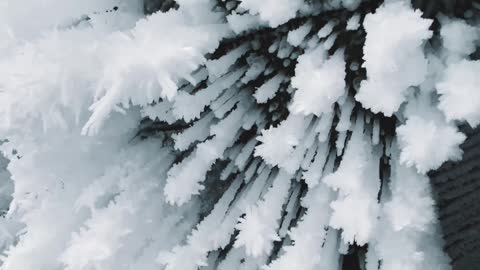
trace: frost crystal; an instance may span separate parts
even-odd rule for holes
[[[413,10],[403,1],[389,1],[379,8],[373,13],[366,16],[363,24],[367,33],[364,49],[364,66],[367,71],[367,80],[363,81],[356,98],[365,107],[376,113],[381,112],[388,116],[397,111],[406,98],[408,87],[420,85],[425,79],[427,72],[427,61],[422,50],[424,42],[433,35],[429,28],[433,20],[422,19],[420,10]]]
[[[461,258],[445,255],[434,196],[449,194],[432,190],[428,176],[447,161],[461,160],[464,146],[477,142],[463,134],[480,124],[479,7],[470,1],[348,0],[83,0],[0,0],[0,246],[2,270],[259,270],[340,270],[346,268],[372,270],[454,270]],[[452,203],[463,206],[470,197]],[[457,191],[458,182],[445,181]],[[347,266],[348,258],[355,258],[353,266]],[[476,166],[469,163],[461,171]]]

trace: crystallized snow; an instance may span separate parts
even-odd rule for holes
[[[249,67],[243,78],[241,79],[242,83],[247,83],[255,79],[261,74],[265,71],[266,66],[268,63],[267,59],[261,56],[255,55],[251,55],[247,58],[247,62],[249,66]]]
[[[83,134],[95,134],[114,111],[122,111],[132,105],[146,105],[161,97],[170,99],[175,97],[180,80],[186,80],[195,83],[192,73],[206,61],[203,54],[210,52],[218,46],[219,40],[228,32],[227,26],[218,24],[212,25],[210,19],[206,18],[203,25],[199,23],[194,26],[186,19],[184,10],[166,13],[159,13],[139,21],[133,30],[126,32],[106,32],[109,20],[92,19],[89,26],[58,32],[50,30],[43,37],[25,45],[20,45],[8,60],[0,63],[3,74],[14,74],[0,84],[0,88],[30,92],[45,89],[49,92],[61,89],[62,105],[77,108],[85,99],[73,100],[72,95],[67,90],[74,91],[73,87],[79,87],[78,95],[95,101],[90,107],[92,115],[85,124]],[[160,36],[170,35],[172,26],[177,30],[167,43]],[[49,98],[46,95],[30,104],[40,104]],[[35,81],[32,83],[20,82],[21,78]],[[118,26],[114,24],[109,31],[119,30]],[[26,69],[22,63],[29,63],[30,69]],[[96,24],[101,24],[101,30],[97,30]],[[51,107],[49,113],[53,114],[55,110]],[[159,34],[168,30],[169,34]],[[51,102],[46,107],[56,104]],[[38,66],[30,64],[39,62]],[[145,51],[151,52],[145,55]]]
[[[208,128],[212,123],[214,119],[214,114],[210,114],[195,122],[192,126],[180,133],[175,134],[171,137],[175,140],[175,148],[179,150],[186,150],[193,142],[197,141],[201,141],[205,139],[210,135],[210,131]]]
[[[278,126],[270,128],[262,131],[262,135],[258,137],[258,140],[263,143],[256,147],[255,152],[255,156],[261,156],[267,164],[274,166],[285,162],[294,151],[294,147],[298,145],[310,121],[302,116],[292,114]],[[277,146],[282,145],[282,148]]]
[[[334,0],[329,2],[341,2],[341,5],[346,8],[350,10],[352,10],[358,7],[362,1],[360,0]]]
[[[334,196],[334,192],[322,183],[308,190],[302,204],[307,210],[297,226],[290,230],[289,235],[293,243],[284,247],[282,254],[268,265],[267,270],[283,270],[296,269],[313,270],[322,267],[325,269],[338,269],[339,255],[337,252],[339,239],[336,231],[330,229],[326,230],[332,213],[329,207],[330,202]],[[325,174],[329,174],[333,169],[333,159],[330,159],[325,169]],[[326,245],[322,246],[322,243],[329,239]]]
[[[242,56],[250,49],[249,45],[250,44],[246,43],[230,51],[225,55],[218,59],[212,60],[208,60],[206,63],[206,67],[208,71],[209,75],[209,80],[212,81],[227,73],[230,67]]]
[[[461,20],[449,20],[445,18],[440,30],[440,34],[442,38],[443,46],[451,52],[456,53],[462,55],[468,55],[474,52],[476,48],[475,42],[480,38],[480,30],[472,26]]]
[[[420,175],[413,169],[409,169],[399,164],[395,164],[393,179],[390,188],[392,192],[392,199],[384,205],[386,215],[392,227],[396,232],[408,228],[412,228],[421,231],[425,230],[433,223],[434,215],[434,204],[427,177]]]
[[[242,14],[233,13],[229,15],[228,14],[227,19],[228,23],[231,29],[236,33],[241,33],[245,31],[254,30],[255,30],[265,25],[264,24],[257,16],[252,15],[248,13]]]
[[[448,120],[461,120],[466,121],[473,127],[477,126],[480,122],[480,80],[479,76],[480,72],[480,61],[461,60],[460,62],[456,62],[448,65],[441,80],[436,85],[437,92],[440,94],[440,102],[438,106],[444,113]]]
[[[287,41],[293,46],[298,46],[300,45],[311,30],[312,26],[311,22],[306,22],[306,23],[302,25],[296,29],[289,32],[287,37]]]
[[[273,247],[273,241],[280,241],[277,231],[282,212],[282,207],[286,199],[290,185],[290,180],[292,176],[284,171],[280,171],[274,180],[273,185],[269,189],[262,200],[257,203],[254,207],[250,207],[246,212],[246,216],[242,218],[237,226],[239,233],[235,242],[235,247],[240,247],[244,246],[246,250],[246,254],[257,257],[261,255],[268,255]]]
[[[348,30],[357,30],[360,26],[360,15],[357,14],[353,16],[348,20],[346,28]]]
[[[419,116],[413,116],[407,120],[405,124],[397,128],[400,147],[402,150],[400,161],[408,166],[415,165],[420,173],[425,173],[432,169],[436,169],[447,160],[457,160],[461,158],[462,152],[459,145],[465,140],[466,136],[459,132],[456,127],[436,119],[426,119]]]
[[[237,217],[241,214],[241,210],[238,208],[228,213],[228,206],[234,199],[236,193],[241,183],[240,178],[237,178],[224,193],[209,215],[199,223],[189,236],[187,244],[182,246],[176,246],[171,252],[167,251],[161,251],[157,260],[162,264],[166,265],[165,269],[172,270],[197,270],[199,265],[206,266],[206,258],[209,251],[214,250],[221,246],[226,245],[230,236],[229,227],[233,227]]]
[[[392,194],[381,199],[384,203],[381,210],[378,228],[375,235],[375,239],[369,246],[367,259],[372,258],[367,263],[367,269],[378,269],[377,259],[381,258],[382,269],[390,270],[405,269],[419,270],[426,269],[433,269],[446,270],[451,269],[448,256],[442,250],[443,243],[438,234],[435,222],[435,209],[428,177],[419,173],[413,168],[408,168],[400,164],[397,145],[394,143],[392,154],[392,171],[388,189]]]
[[[184,91],[180,92],[175,98],[172,112],[176,118],[181,119],[183,118],[186,121],[190,121],[198,118],[205,109],[207,105],[217,98],[226,89],[232,87],[241,77],[245,72],[244,68],[227,74],[214,81],[205,88],[200,90],[194,94],[191,94]]]
[[[316,154],[313,161],[308,168],[306,172],[303,173],[303,178],[309,187],[309,188],[313,188],[318,185],[323,174],[323,168],[327,160],[329,151],[330,150],[328,144],[324,143],[319,143],[316,150]]]
[[[330,226],[336,229],[342,230],[341,236],[344,242],[351,244],[355,243],[362,245],[370,241],[374,237],[376,226],[376,221],[379,209],[376,197],[380,187],[380,181],[378,173],[378,165],[379,155],[373,151],[370,141],[363,133],[363,119],[359,118],[356,122],[352,136],[346,148],[341,162],[337,170],[323,178],[323,182],[336,191],[338,191],[338,196],[336,200],[332,201],[330,205],[333,211],[330,221]]]
[[[266,102],[274,97],[276,93],[279,89],[281,84],[285,78],[283,74],[278,74],[264,83],[264,84],[257,89],[254,95],[254,96],[258,103],[266,103]]]
[[[448,258],[443,251],[427,172],[447,161],[461,158],[460,144],[466,139],[456,125],[463,120],[473,126],[480,124],[479,61],[468,59],[478,42],[478,27],[472,22],[438,16],[439,41],[423,46],[430,37],[431,20],[423,18],[404,1],[388,0],[364,18],[359,0],[308,1],[304,0],[175,0],[178,7],[144,17],[141,0],[24,0],[0,0],[0,249],[2,270],[62,269],[217,270],[337,270],[352,244],[369,248],[359,253],[359,261],[371,270],[415,270],[449,270]],[[360,86],[355,100],[346,79],[346,61],[357,77],[359,61],[351,63],[350,39],[344,46],[344,33],[354,37],[362,31],[366,30],[364,63],[367,78]],[[396,133],[386,132],[383,119],[371,111],[395,116]],[[333,20],[330,14],[343,14]]]
[[[440,165],[449,160],[457,160],[461,158],[462,152],[459,146],[466,138],[453,123],[446,121],[444,116],[432,103],[434,93],[425,91],[420,93],[415,99],[411,97],[405,107],[404,114],[406,121],[402,125],[398,126],[396,131],[400,150],[400,163],[408,167],[415,166],[419,173],[425,173],[433,169],[437,169]]]
[[[218,123],[210,128],[210,134],[213,138],[202,143],[197,146],[194,152],[180,163],[176,164],[169,170],[164,192],[166,199],[170,204],[182,205],[188,202],[193,195],[197,195],[204,188],[201,183],[205,180],[206,174],[217,159],[221,157],[226,148],[230,147],[234,141],[237,131],[240,127],[236,124],[242,117],[247,110],[246,106],[239,106],[236,110],[232,112]]]
[[[302,138],[299,143],[291,153],[289,157],[282,162],[278,164],[279,167],[284,169],[291,174],[293,174],[301,167],[305,157],[310,149],[313,147],[316,142],[317,131],[316,128],[318,121],[314,121],[310,122],[306,128]],[[308,121],[308,118],[305,120]]]
[[[166,270],[197,270],[199,266],[207,266],[207,256],[209,252],[227,246],[234,231],[235,226],[239,217],[252,207],[259,198],[267,181],[269,180],[270,172],[269,168],[264,168],[239,199],[234,197],[241,183],[241,177],[237,177],[220,199],[208,216],[200,222],[188,237],[186,245],[178,245],[170,251],[161,251],[158,257],[158,262],[166,266]]]
[[[312,114],[319,116],[323,113],[327,113],[332,109],[332,105],[345,93],[345,62],[342,51],[337,52],[333,56],[326,58],[324,49],[320,47],[299,57],[294,76],[291,81],[293,87],[297,88],[290,108],[293,112],[307,115]]]
[[[90,109],[94,112],[82,131],[86,134],[92,134],[96,132],[114,109],[121,103],[127,108],[131,103],[135,105],[147,104],[161,97],[171,100],[176,96],[179,81],[183,79],[195,84],[194,79],[191,75],[198,67],[206,61],[203,54],[214,50],[218,45],[220,40],[227,32],[226,25],[198,24],[193,26],[191,21],[186,18],[184,9],[165,13],[157,13],[138,23],[136,27],[129,35],[125,33],[117,33],[108,38],[99,48],[104,69],[95,94],[96,100]],[[175,26],[174,36],[169,38],[169,42],[165,42],[163,38],[155,38],[161,36],[167,36],[172,34],[171,28]],[[123,44],[112,48],[111,43]],[[135,86],[138,91],[127,91]],[[149,51],[149,54],[144,54],[143,51]],[[156,35],[151,35],[154,30]],[[175,69],[170,68],[175,65]]]
[[[329,21],[331,22],[328,22],[318,31],[317,36],[320,38],[324,38],[331,34],[331,33],[333,29],[336,24],[337,23],[333,21]]]
[[[0,4],[0,49],[3,48],[2,44],[14,44],[21,41],[37,39],[55,27],[63,28],[67,28],[81,21],[82,16],[88,15],[94,17],[92,14],[99,11],[110,10],[116,5],[122,15],[117,14],[107,19],[105,15],[99,16],[106,28],[117,27],[121,25],[132,27],[141,15],[141,1],[136,0],[132,1],[124,0],[106,0],[102,1],[90,0],[81,1],[67,0],[45,0],[41,1],[29,0],[22,3],[14,0],[3,0]]]
[[[262,20],[267,22],[272,27],[276,27],[281,24],[282,24],[295,17],[298,10],[304,5],[304,1],[300,0],[266,0],[262,1],[252,0],[241,0],[240,7],[241,7],[249,11],[250,14],[254,15],[258,15]]]
[[[110,268],[117,267],[132,260],[132,255],[128,255],[128,249],[138,247],[142,244],[133,240],[141,235],[132,236],[132,231],[145,236],[157,228],[159,233],[158,237],[164,238],[169,226],[168,222],[160,224],[146,221],[161,215],[168,219],[180,220],[174,213],[168,213],[167,209],[147,207],[147,203],[163,204],[161,198],[155,198],[160,190],[158,185],[152,184],[155,180],[153,171],[164,175],[174,157],[170,151],[156,152],[154,143],[149,145],[153,148],[148,151],[137,151],[142,154],[132,154],[140,148],[134,148],[132,152],[122,153],[121,158],[126,158],[123,154],[129,156],[130,161],[109,169],[104,177],[97,179],[85,189],[76,204],[78,211],[88,207],[92,212],[91,217],[85,221],[86,227],[77,233],[73,233],[68,247],[61,256],[61,260],[68,266],[64,269],[73,270],[82,269],[92,263]],[[98,209],[99,204],[103,203],[101,196],[112,196],[110,192],[118,192],[115,198],[115,203],[109,203],[103,208]],[[124,177],[117,178],[121,175],[128,175]],[[137,214],[140,209],[145,210]],[[167,240],[164,244],[169,245]],[[185,230],[179,227],[180,231]],[[116,229],[112,230],[113,225]],[[125,246],[126,241],[129,245]],[[82,256],[78,256],[81,252]]]
[[[423,52],[423,45],[426,39],[431,37],[433,33],[429,30],[432,20],[422,18],[422,13],[418,10],[414,10],[403,1],[390,1],[385,3],[373,13],[366,16],[363,25],[367,34],[365,44],[363,49],[365,61],[363,65],[367,70],[367,79],[362,82],[359,91],[355,97],[365,107],[376,113],[381,112],[386,116],[390,116],[399,109],[400,105],[405,101],[409,87],[419,85],[424,81],[427,74],[427,61]]]

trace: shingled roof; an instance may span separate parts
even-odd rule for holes
[[[480,127],[475,129],[468,127],[462,127],[462,131],[469,136],[462,146],[464,152],[463,159],[458,162],[449,162],[445,164],[439,169],[430,174],[437,202],[440,222],[442,227],[445,241],[445,249],[452,259],[452,265],[454,270],[471,270],[480,269]]]

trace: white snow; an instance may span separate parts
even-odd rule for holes
[[[342,240],[346,243],[351,244],[356,243],[362,246],[368,242],[374,237],[379,207],[376,197],[380,187],[380,181],[378,173],[378,163],[379,157],[378,153],[374,153],[369,140],[363,133],[363,119],[358,118],[355,125],[351,138],[347,145],[339,167],[336,171],[324,177],[323,182],[334,190],[339,192],[337,199],[332,201],[330,205],[333,211],[330,221],[330,226],[341,231]]]
[[[347,22],[346,30],[357,30],[360,26],[360,15],[358,14],[356,14],[351,17],[350,18]]]
[[[241,77],[245,71],[243,68],[224,75],[210,84],[205,88],[200,90],[193,95],[183,91],[178,94],[175,98],[172,112],[176,118],[181,119],[183,118],[186,121],[190,121],[198,118],[208,105],[219,96],[226,89],[232,87]]]
[[[443,22],[440,31],[440,36],[442,37],[443,45],[446,49],[453,53],[456,53],[462,55],[468,55],[474,52],[477,44],[475,42],[480,39],[480,30],[477,28],[461,20],[450,20],[446,18],[443,18]]]
[[[247,31],[259,29],[260,27],[264,26],[264,23],[256,16],[252,15],[248,13],[244,14],[240,14],[234,13],[227,16],[227,20],[230,27],[234,32],[238,34]]]
[[[304,4],[302,0],[266,0],[262,1],[252,0],[241,0],[240,7],[241,7],[249,11],[250,14],[259,16],[261,20],[266,21],[272,27],[276,27],[281,24],[282,24],[295,17],[297,12]]]
[[[436,222],[434,201],[431,194],[429,178],[419,173],[413,168],[407,168],[399,163],[398,149],[394,143],[392,154],[392,174],[388,189],[392,193],[384,201],[379,220],[378,230],[375,235],[375,239],[369,247],[367,258],[374,260],[368,262],[367,269],[378,269],[377,260],[381,258],[383,269],[410,269],[414,270],[429,269],[435,269],[446,270],[451,269],[448,256],[442,250],[443,243],[441,238],[438,234]]]
[[[300,113],[306,115],[312,114],[319,116],[324,113],[328,113],[331,109],[333,104],[345,93],[345,63],[342,50],[327,58],[325,54],[324,48],[320,47],[312,51],[306,53],[299,57],[294,76],[291,81],[293,87],[298,88],[294,95],[290,110],[296,113]]]
[[[424,18],[405,1],[388,0],[370,14],[360,14],[360,0],[307,1],[303,0],[252,0],[226,1],[220,6],[217,0],[175,0],[179,8],[143,16],[141,0],[23,0],[0,0],[0,213],[1,270],[63,269],[68,270],[102,269],[181,270],[291,270],[340,269],[341,256],[351,244],[368,245],[365,270],[389,270],[449,269],[448,256],[444,254],[427,172],[462,156],[460,145],[466,139],[457,126],[464,121],[474,127],[480,124],[479,60],[469,59],[479,43],[479,29],[473,20],[452,19],[439,15],[438,43],[428,43],[432,21]],[[367,34],[363,50],[367,78],[352,90],[346,82],[346,62],[350,62],[349,48],[336,48],[345,31],[363,31]],[[382,118],[374,113],[396,117],[396,134],[385,132]],[[380,181],[381,156],[388,155],[389,179]],[[323,21],[331,11],[349,15]],[[350,63],[351,73],[359,73],[359,60]],[[278,244],[279,253],[269,261]]]
[[[334,21],[329,21],[331,22],[328,22],[318,31],[317,36],[320,38],[324,38],[330,35],[334,28],[336,24]]]
[[[276,93],[279,89],[281,84],[284,80],[285,78],[283,74],[278,74],[273,77],[265,82],[263,85],[258,88],[254,94],[254,96],[258,103],[266,103],[266,102],[274,97]]]
[[[303,116],[290,114],[289,117],[278,126],[267,129],[262,131],[262,135],[257,138],[262,144],[258,145],[255,150],[255,156],[261,156],[267,164],[274,166],[286,162],[294,150],[294,149],[299,143],[305,132],[306,127],[309,125],[311,118],[304,118]],[[277,146],[282,145],[282,148]]]
[[[432,169],[436,169],[442,165],[446,160],[458,160],[462,157],[462,152],[459,145],[465,140],[466,136],[458,131],[456,127],[450,124],[445,123],[440,119],[426,119],[421,116],[412,116],[407,120],[405,124],[397,128],[397,132],[401,151],[400,161],[408,166],[415,166],[420,173],[425,173]]]
[[[326,269],[338,269],[339,255],[336,251],[338,244],[337,232],[325,229],[328,225],[331,214],[329,207],[329,203],[333,198],[334,192],[322,183],[313,188],[308,190],[305,198],[301,204],[308,209],[298,224],[298,225],[290,230],[289,235],[293,243],[284,247],[284,253],[269,264],[266,268],[268,270],[283,270],[296,269],[313,270],[323,266]],[[329,174],[333,169],[333,159],[331,159],[325,169],[325,174]],[[330,243],[323,248],[320,243],[324,243],[325,239],[328,239],[330,234],[334,234]]]
[[[305,38],[310,32],[312,27],[312,23],[309,21],[307,22],[296,29],[292,30],[288,33],[287,40],[292,46],[299,46],[303,42]]]
[[[440,102],[438,106],[444,113],[448,120],[459,120],[466,121],[473,127],[477,126],[480,122],[480,93],[479,89],[480,85],[480,79],[478,74],[480,74],[480,61],[471,61],[463,59],[459,62],[453,63],[447,66],[443,77],[436,85],[437,92],[440,94]]]
[[[290,185],[291,175],[281,170],[273,181],[273,184],[265,194],[263,199],[259,201],[256,205],[247,209],[245,218],[240,218],[240,222],[237,226],[239,233],[235,242],[235,247],[245,247],[247,255],[251,255],[255,257],[262,255],[268,255],[273,247],[273,241],[279,241],[280,239],[277,233],[282,212],[282,207],[286,199]]]
[[[230,67],[241,57],[246,53],[247,53],[250,48],[249,43],[245,43],[230,51],[225,55],[218,59],[212,60],[208,60],[205,64],[209,74],[209,80],[214,81],[218,78],[227,73]]]
[[[232,112],[220,122],[210,128],[210,135],[215,137],[198,145],[193,153],[181,162],[175,165],[169,170],[164,191],[166,199],[170,204],[182,205],[188,202],[193,195],[198,195],[200,191],[204,188],[201,183],[205,180],[206,174],[215,161],[222,156],[224,151],[233,143],[236,135],[239,128],[236,124],[242,117],[247,110],[246,106],[239,106],[236,110]]]
[[[363,50],[365,61],[363,65],[367,70],[367,80],[362,81],[361,86],[355,97],[365,107],[376,113],[381,112],[386,116],[390,116],[399,109],[400,105],[405,101],[409,87],[419,85],[424,81],[427,74],[427,61],[423,52],[423,45],[426,39],[430,38],[432,34],[429,28],[433,20],[421,18],[422,14],[419,10],[414,10],[403,1],[390,1],[385,3],[373,13],[366,16],[363,25],[367,33],[366,40]]]

